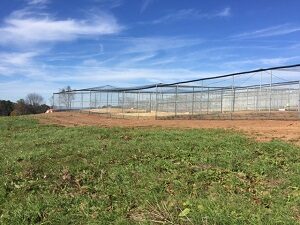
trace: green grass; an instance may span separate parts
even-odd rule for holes
[[[83,127],[69,128],[39,124],[29,117],[0,118],[0,224],[125,224],[169,224],[297,224],[300,220],[300,152],[298,147],[279,141],[273,141],[269,143],[259,143],[235,132],[220,130],[202,130],[146,129]]]

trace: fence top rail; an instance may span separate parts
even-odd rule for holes
[[[289,69],[297,67],[300,67],[300,64],[293,64],[295,65],[280,66],[276,67],[272,67],[263,69],[259,69],[241,72],[227,74],[223,75],[208,77],[191,80],[184,81],[171,83],[160,83],[142,86],[132,87],[126,88],[114,87],[109,85],[98,87],[83,89],[76,89],[71,91],[61,92],[57,92],[53,94],[55,94],[84,91],[97,91],[102,92],[100,91],[107,92],[117,92],[134,91],[151,89],[159,87],[179,87],[179,84],[182,88],[182,84],[184,84],[202,81],[217,79],[248,74],[261,72],[273,70],[280,70]],[[190,86],[188,87],[192,87],[194,86]]]
[[[230,86],[218,87],[196,86],[177,86],[180,87],[177,91],[178,93],[197,93],[210,91],[214,91],[233,90],[231,89],[240,90],[247,89],[268,88],[270,87],[270,83],[266,83],[268,84],[261,84],[245,86],[233,86],[235,87]],[[159,91],[153,90],[148,90],[146,89],[145,91],[135,90],[124,91],[120,92],[120,91],[115,89],[97,90],[91,90],[87,91],[83,90],[74,90],[71,92],[64,92],[66,93],[70,93],[74,94],[75,93],[79,94],[90,93],[107,93],[107,92],[111,93],[115,93],[136,94],[138,93],[143,94],[155,94],[156,92],[159,94],[163,93],[166,94],[172,94],[176,92],[176,91],[173,87],[173,89],[165,90],[157,90]],[[300,81],[288,81],[290,82],[286,82],[272,83],[272,87],[276,87],[292,85],[299,85]],[[57,95],[55,94],[60,94],[63,92],[59,92],[53,94]],[[174,87],[176,86],[171,86]]]

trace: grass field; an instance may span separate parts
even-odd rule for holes
[[[29,117],[0,118],[0,224],[153,224],[296,224],[300,222],[300,148],[284,142],[275,140],[267,143],[260,143],[232,131],[205,129],[180,130],[157,128],[110,128],[88,127],[63,127],[52,125],[41,125]]]

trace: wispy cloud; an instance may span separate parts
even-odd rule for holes
[[[281,24],[283,25],[279,25],[266,28],[253,31],[249,32],[245,32],[240,34],[234,35],[233,38],[242,39],[246,39],[261,38],[275,36],[285,35],[293,33],[298,32],[300,31],[300,26],[296,26],[289,24]]]
[[[126,44],[127,47],[125,48],[124,52],[127,53],[148,52],[152,52],[175,49],[197,45],[204,43],[202,39],[198,39],[179,37],[145,37],[141,38],[127,38],[123,40]]]
[[[84,20],[72,19],[56,19],[51,17],[51,15],[41,13],[37,13],[27,10],[21,10],[11,14],[9,17],[5,19],[4,23],[0,28],[0,44],[4,44],[11,43],[19,45],[28,44],[32,44],[44,42],[67,41],[82,38],[88,38],[98,36],[118,33],[122,28],[118,23],[116,19],[111,15],[104,13],[92,16],[89,18]]]
[[[186,20],[197,19],[195,20],[205,19],[222,18],[231,16],[231,7],[227,7],[219,11],[207,13],[208,12],[202,12],[198,10],[194,9],[183,9],[176,11],[170,13],[158,19],[151,21],[147,22],[143,22],[141,23],[150,24],[154,24],[167,23],[174,22],[180,20]]]
[[[34,57],[38,55],[38,53],[36,52],[8,52],[10,53],[4,52],[0,52],[0,65],[5,66],[3,65],[18,66],[23,66],[28,64]]]
[[[154,2],[154,0],[143,0],[142,3],[141,10],[140,8],[140,13],[143,13],[148,7],[148,6]]]
[[[217,13],[216,12],[216,16],[223,17],[227,17],[231,15],[231,8],[229,7],[224,8],[222,11],[221,11]]]
[[[248,66],[253,67],[258,65],[263,66],[269,66],[267,67],[274,66],[278,66],[283,65],[288,63],[292,63],[298,61],[300,58],[300,57],[296,56],[291,56],[293,57],[276,57],[264,58],[248,59],[232,61],[228,61],[222,64],[223,66],[231,68],[235,68]]]
[[[50,3],[50,0],[27,0],[28,5],[44,5]]]
[[[123,0],[92,0],[96,3],[99,3],[102,7],[109,8],[111,9],[119,7],[123,5]]]

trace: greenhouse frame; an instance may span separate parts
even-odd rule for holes
[[[144,119],[148,118],[163,119],[265,119],[296,120],[300,120],[300,64],[285,66],[275,67],[209,77],[192,80],[173,83],[161,83],[142,86],[126,87],[115,87],[108,85],[90,88],[58,92],[53,94],[53,106],[55,111],[65,111],[74,110],[86,113],[92,113],[107,117],[124,118],[135,118]]]

